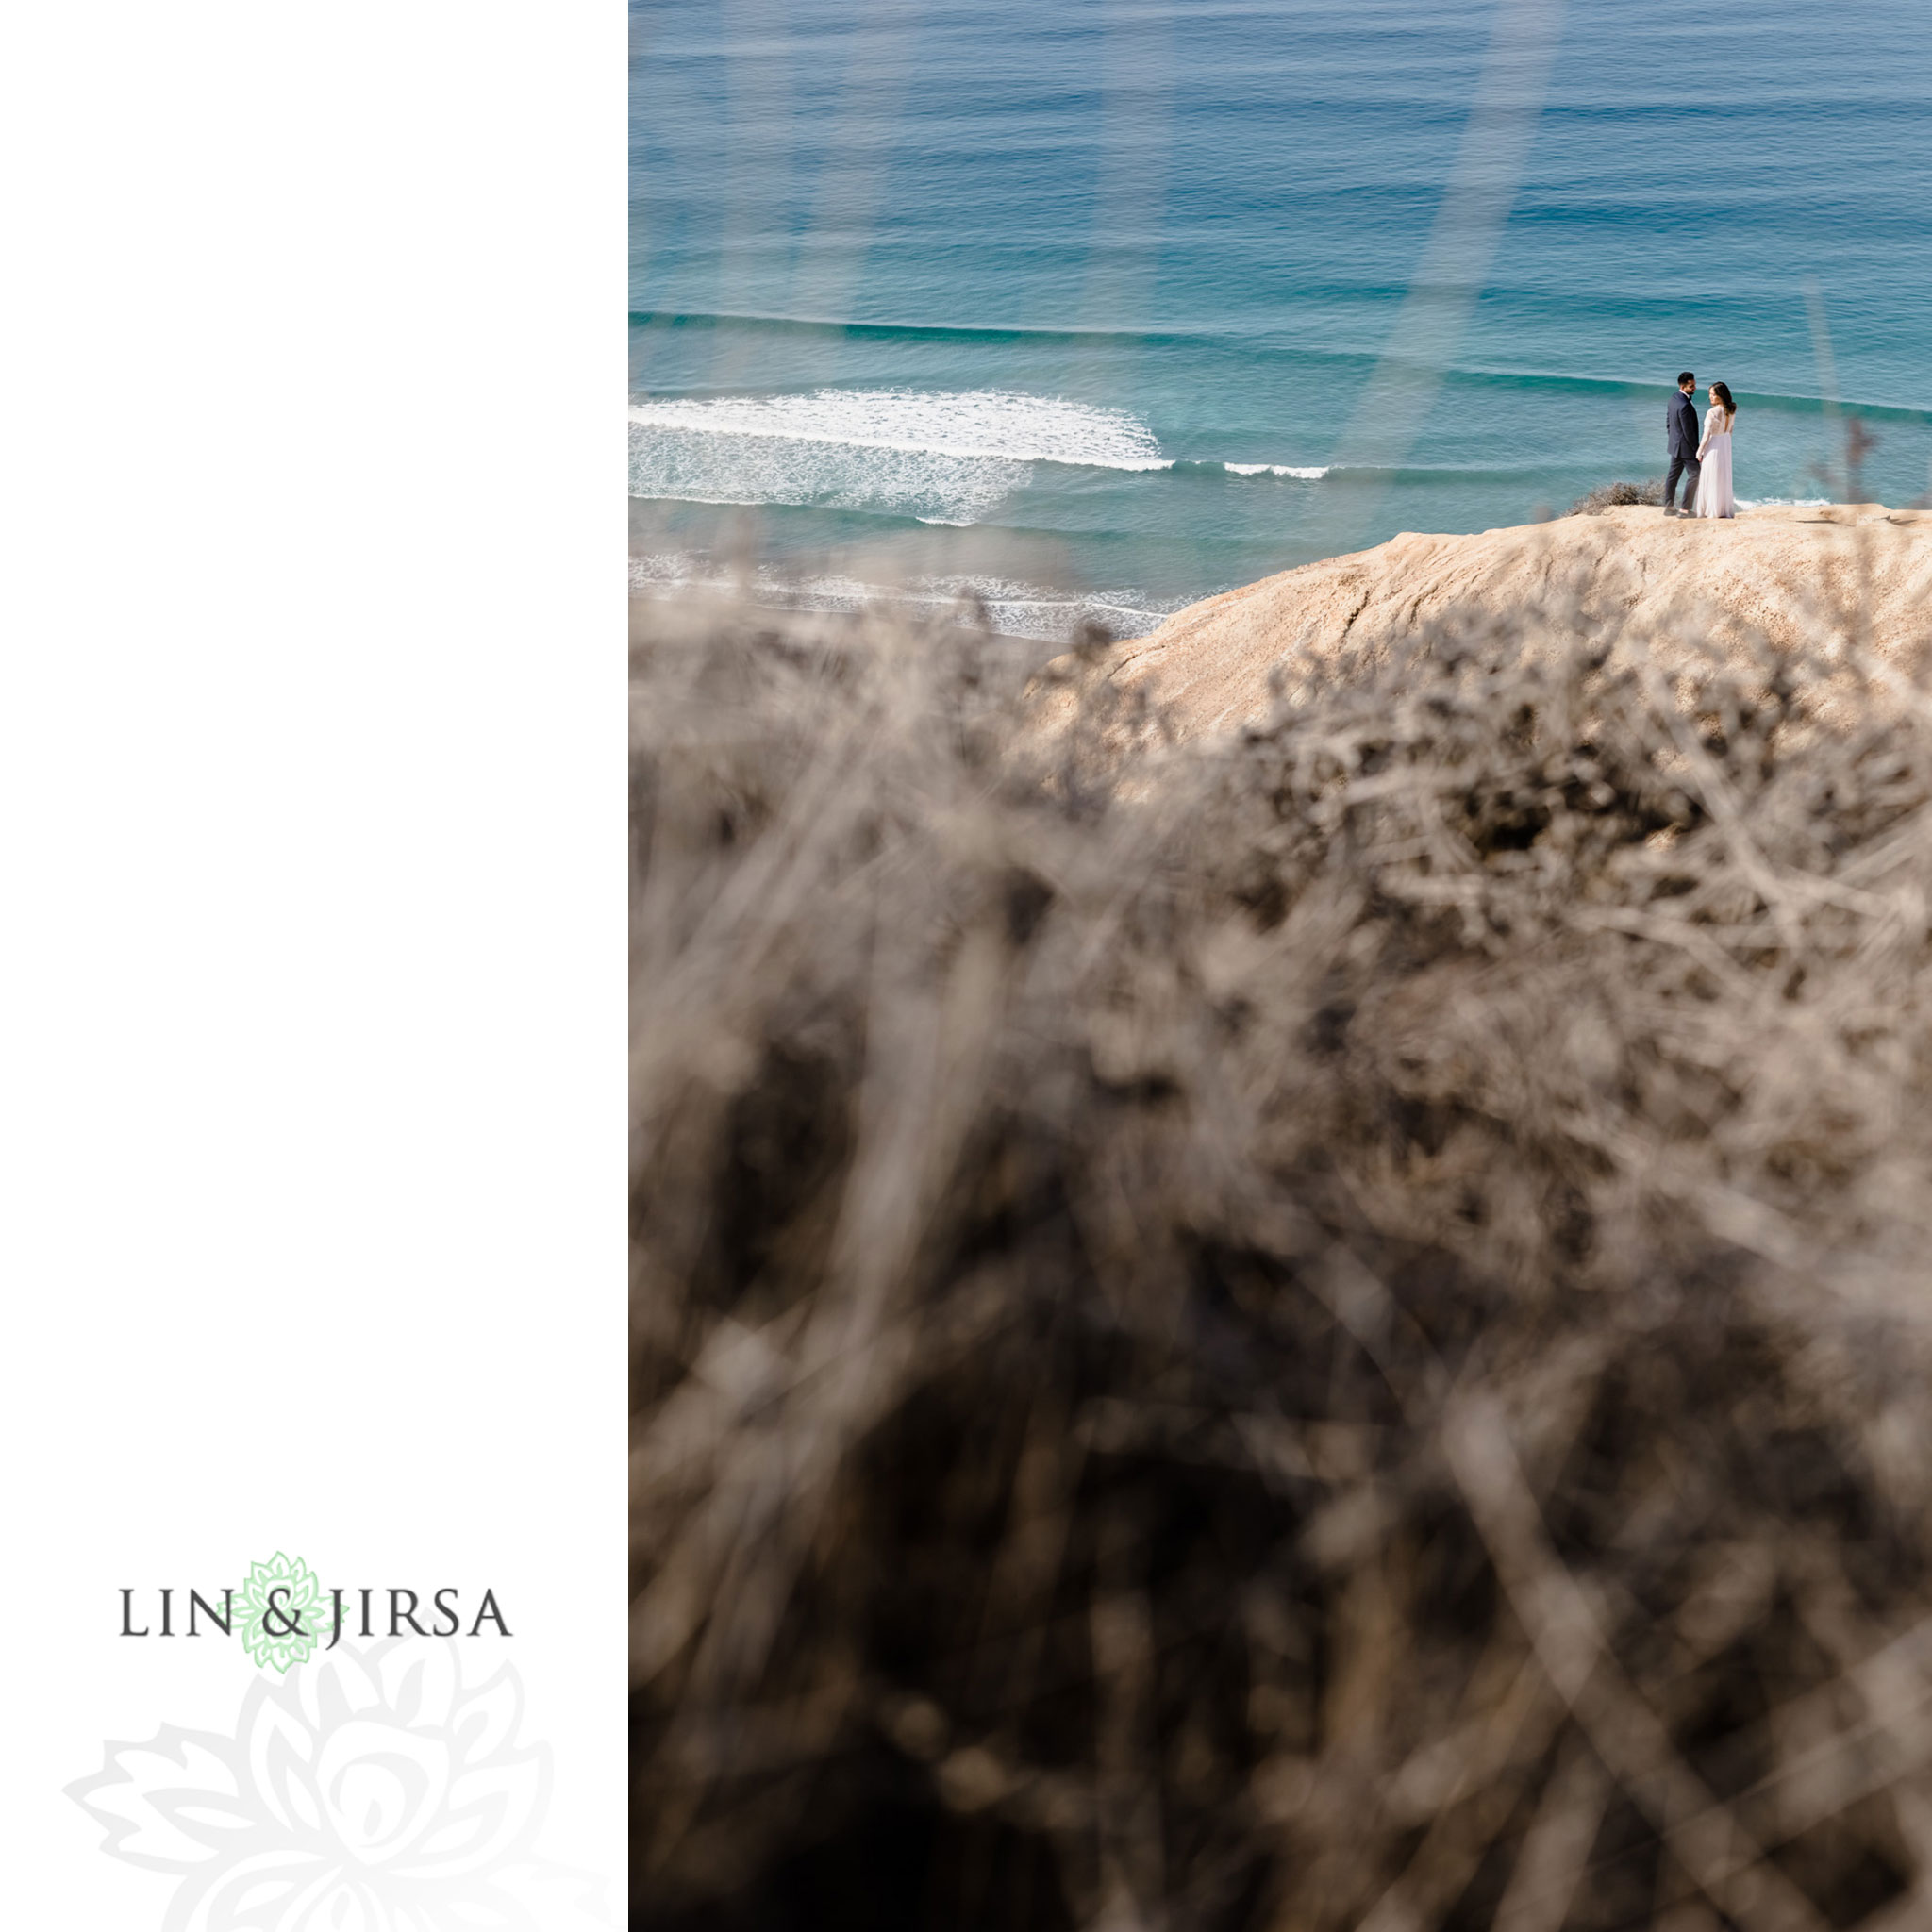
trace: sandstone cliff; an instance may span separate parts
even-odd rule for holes
[[[1151,685],[1183,740],[1230,728],[1268,712],[1272,674],[1293,684],[1298,665],[1365,652],[1456,613],[1580,614],[1591,637],[1606,642],[1629,630],[1657,635],[1690,621],[1719,636],[1757,633],[1778,642],[1828,638],[1859,613],[1881,655],[1903,666],[1932,631],[1932,512],[1853,507],[1761,507],[1726,523],[1667,519],[1656,508],[1630,508],[1470,535],[1402,534],[1374,549],[1316,562],[1205,600],[1174,614],[1151,635],[1117,646],[1108,670],[1123,686]]]

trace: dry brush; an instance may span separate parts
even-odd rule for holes
[[[725,602],[642,607],[635,649],[633,1590],[634,1924],[655,1927],[1344,1932],[1932,1924],[1932,709],[1912,677],[1871,660],[1848,608],[1804,652],[1706,647],[1688,630],[1604,649],[1560,609],[1457,625],[1298,686],[1263,726],[1177,751],[1082,651],[1047,669],[976,627],[781,617]],[[1075,685],[1074,730],[1032,727],[1041,676]]]

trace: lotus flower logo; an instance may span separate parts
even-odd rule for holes
[[[519,1743],[522,1683],[508,1664],[466,1684],[457,1643],[403,1641],[358,1653],[345,1646],[291,1669],[280,1682],[259,1677],[245,1695],[234,1737],[166,1727],[145,1745],[108,1744],[102,1771],[67,1790],[109,1833],[106,1850],[127,1862],[178,1875],[164,1932],[543,1932],[608,1923],[594,1881],[534,1860],[530,1850],[550,1790],[548,1747]]]
[[[306,1563],[278,1552],[270,1561],[254,1563],[236,1598],[236,1614],[240,1622],[239,1635],[256,1663],[283,1673],[312,1655],[325,1622],[324,1590]]]

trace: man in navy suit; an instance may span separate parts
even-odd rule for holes
[[[1695,380],[1693,373],[1687,371],[1679,375],[1677,390],[1667,406],[1668,452],[1670,459],[1664,491],[1664,515],[1690,514],[1694,504],[1700,468],[1697,453],[1700,436],[1694,401]],[[1684,507],[1680,512],[1674,505],[1680,475],[1684,486]]]

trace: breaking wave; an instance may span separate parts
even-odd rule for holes
[[[1125,411],[1053,397],[993,390],[952,392],[892,389],[852,390],[822,389],[809,394],[656,401],[631,406],[630,421],[641,426],[806,442],[950,458],[1056,462],[1128,470],[1171,468],[1150,430]]]
[[[1230,474],[1246,477],[1265,474],[1299,480],[1311,481],[1321,480],[1328,475],[1328,466],[1296,466],[1263,463],[1240,463],[1226,462],[1222,467]]]
[[[805,394],[652,400],[630,406],[630,494],[717,504],[778,504],[891,512],[935,523],[964,525],[980,521],[1030,480],[1033,464],[1043,462],[1136,472],[1172,468],[1148,427],[1125,411],[1060,398],[993,390],[956,392],[888,388],[860,390],[824,389]]]

